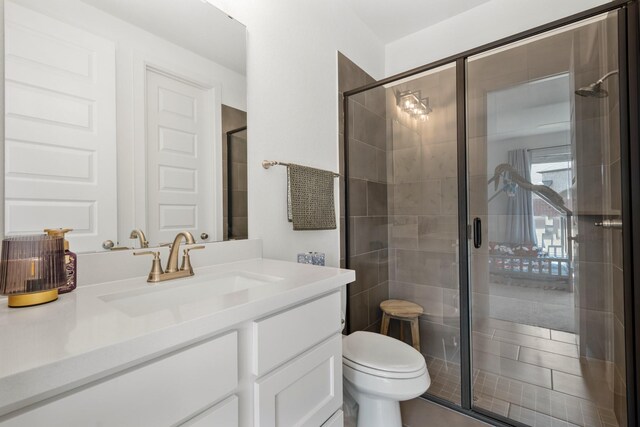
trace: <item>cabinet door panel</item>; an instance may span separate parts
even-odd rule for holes
[[[342,382],[341,335],[335,335],[317,347],[297,358],[263,378],[257,381],[255,388],[256,427],[294,427],[311,426],[316,427],[322,425],[342,405]]]

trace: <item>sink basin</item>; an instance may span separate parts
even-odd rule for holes
[[[271,276],[240,272],[234,272],[221,275],[198,275],[185,279],[179,279],[137,289],[99,296],[98,298],[106,303],[131,316],[135,317],[159,311],[179,309],[184,305],[206,304],[226,296],[243,292],[248,292],[252,289],[282,280],[282,278]]]

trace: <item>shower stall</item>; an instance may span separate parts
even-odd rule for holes
[[[375,83],[363,78],[361,87],[343,91],[344,175],[344,262],[357,271],[357,281],[349,286],[349,332],[362,329],[380,332],[378,303],[386,299],[410,300],[424,308],[419,320],[421,348],[433,382],[424,397],[497,425],[626,427],[637,425],[636,414],[632,252],[639,242],[633,239],[632,199],[637,201],[630,165],[635,148],[630,136],[638,127],[628,114],[638,100],[628,90],[637,83],[636,3],[613,2],[558,22]],[[393,322],[390,334],[400,338],[399,322]]]

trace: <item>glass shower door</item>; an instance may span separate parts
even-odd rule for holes
[[[621,196],[618,75],[617,12],[611,13],[467,59],[467,124],[469,224],[473,224],[469,255],[471,302],[473,393],[473,409],[527,425],[572,426],[626,426],[622,263]]]

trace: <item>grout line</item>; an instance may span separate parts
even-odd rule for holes
[[[561,342],[557,342],[557,343],[575,347],[577,356],[573,356],[557,352],[549,351],[541,349],[537,347],[533,347],[527,344],[516,342],[517,341],[506,339],[508,338],[501,339],[501,337],[495,337],[494,335],[494,339],[498,342],[503,342],[508,343],[535,350],[544,352],[563,356],[568,357],[579,360],[581,358],[577,352],[577,345]],[[503,331],[505,332],[537,339],[541,340],[545,340],[544,338],[522,334],[516,332],[508,331]]]

